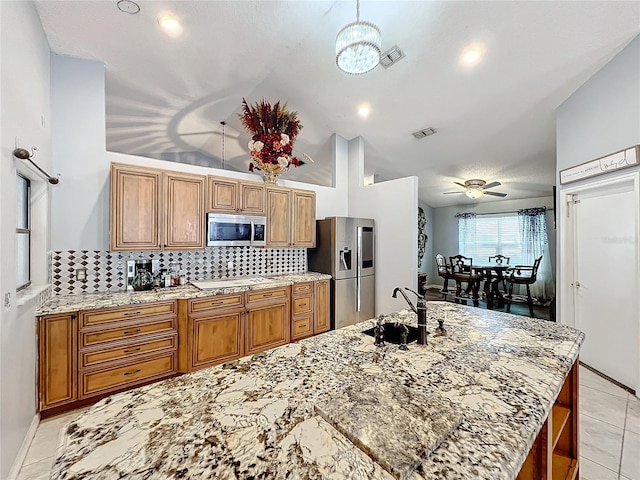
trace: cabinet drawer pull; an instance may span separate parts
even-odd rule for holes
[[[224,304],[224,301],[222,300],[218,301],[211,302],[211,305],[219,305]]]
[[[269,297],[273,295],[273,293],[266,293],[261,295],[264,297]]]
[[[124,335],[129,335],[137,333],[138,333],[142,330],[139,328],[138,329],[132,330],[124,331]]]
[[[124,313],[124,316],[139,315],[141,314],[141,311],[137,311],[135,312],[128,312]]]
[[[307,305],[307,304],[305,301],[304,303],[300,303],[301,308],[302,307],[306,307]]]
[[[141,369],[137,369],[137,370],[126,372],[123,373],[124,376],[132,375],[137,373],[141,372]]]
[[[124,350],[124,353],[131,353],[136,352],[141,350],[141,348],[139,347],[136,348],[127,350]]]

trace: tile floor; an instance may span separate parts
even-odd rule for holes
[[[580,439],[581,443],[580,480],[640,480],[640,400],[622,389],[584,368],[580,368]],[[40,423],[17,480],[44,480],[49,478],[49,472],[54,456],[60,430],[85,409],[81,409],[44,420]]]

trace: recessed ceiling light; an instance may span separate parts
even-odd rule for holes
[[[140,8],[138,4],[130,0],[120,0],[117,2],[117,6],[119,10],[125,13],[132,14],[136,14],[140,12]]]
[[[179,36],[182,32],[183,28],[179,21],[173,14],[169,13],[162,13],[158,18],[158,22],[161,27],[167,35],[174,37]]]
[[[362,103],[358,108],[358,115],[363,118],[367,118],[371,112],[371,108],[369,104],[365,103]]]
[[[467,66],[472,66],[479,62],[483,56],[484,50],[482,45],[478,44],[473,44],[468,46],[464,49],[460,58],[460,63]]]

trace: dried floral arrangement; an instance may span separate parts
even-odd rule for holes
[[[252,105],[248,104],[243,97],[242,105],[243,113],[239,114],[243,127],[253,134],[248,144],[252,161],[249,165],[249,171],[260,170],[266,173],[275,171],[282,172],[287,170],[291,165],[297,167],[305,163],[292,154],[295,138],[303,127],[297,117],[297,112],[288,111],[286,102],[282,105],[279,101],[272,105],[264,99]],[[313,161],[308,155],[303,154],[307,160]]]

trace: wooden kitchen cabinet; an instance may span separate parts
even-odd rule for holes
[[[289,343],[290,339],[290,312],[289,287],[275,288],[246,292],[245,337],[245,355],[257,353],[275,347]]]
[[[163,173],[164,181],[164,209],[165,215],[163,249],[205,249],[205,211],[204,207],[205,189],[205,177],[172,172]]]
[[[313,282],[305,282],[303,283],[297,283],[292,286],[291,313],[291,340],[296,340],[307,337],[313,334],[314,293],[314,289]]]
[[[112,164],[111,169],[110,239],[110,251],[156,250],[160,248],[160,202],[162,185],[161,181],[162,171],[120,164]]]
[[[77,378],[76,362],[77,356],[77,317],[75,313],[38,317],[38,371],[39,409],[44,410],[60,406],[77,400],[77,390],[76,386]]]
[[[179,371],[188,372],[234,360],[244,355],[244,293],[238,293],[230,294],[187,300],[180,300],[180,310],[186,310],[186,314],[181,313],[180,325],[180,348]]]
[[[267,247],[315,247],[316,199],[314,191],[295,190],[278,187],[267,187]]]
[[[205,245],[205,225],[204,204],[206,184],[204,176],[186,174],[114,163],[111,168],[110,251],[156,250],[163,249],[203,249]]]
[[[135,386],[175,375],[177,371],[177,301],[161,301],[128,306],[90,310],[80,312],[78,331],[78,399],[85,399],[119,391]]]
[[[573,480],[579,478],[579,421],[578,414],[579,392],[579,361],[576,359],[555,401],[550,414],[544,423],[518,475],[516,480]]]
[[[307,247],[311,248],[315,247],[316,235],[315,226],[316,228],[316,193],[311,191],[292,190],[292,209],[291,220],[292,224],[291,231],[292,234],[291,245],[295,247]]]
[[[265,215],[265,185],[257,182],[246,182],[222,177],[208,176],[208,198],[207,209],[209,212],[224,213],[240,213],[250,215]]]
[[[320,280],[314,282],[314,294],[313,333],[316,334],[330,330],[330,284],[329,280]]]
[[[266,243],[267,247],[288,247],[290,244],[290,221],[291,211],[290,190],[285,188],[267,187],[267,226],[266,230],[267,236]]]

